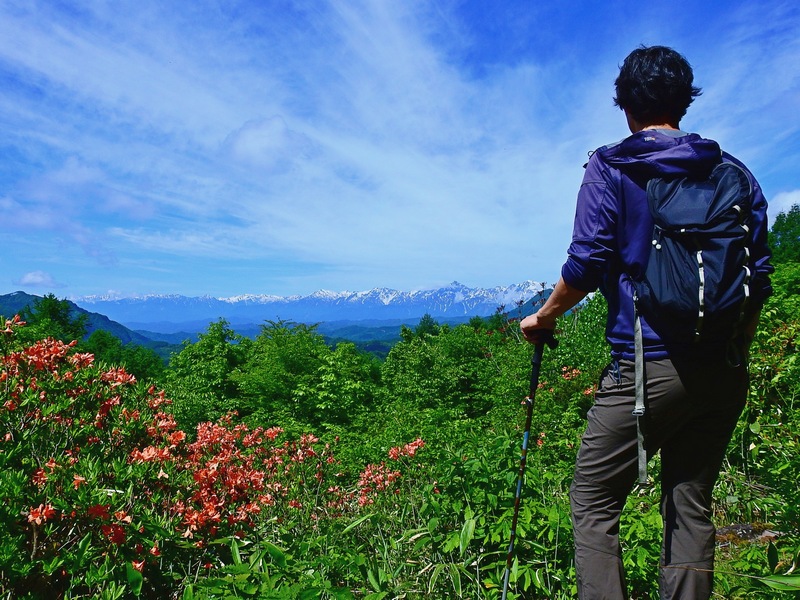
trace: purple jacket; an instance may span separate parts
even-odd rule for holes
[[[653,222],[648,209],[645,188],[648,179],[657,176],[685,176],[706,177],[720,160],[731,161],[744,168],[753,185],[753,254],[756,270],[752,282],[752,305],[757,310],[771,292],[769,276],[773,269],[769,263],[770,253],[767,244],[767,204],[760,187],[751,174],[739,161],[722,151],[717,143],[694,134],[679,132],[677,137],[658,130],[645,130],[632,135],[618,143],[600,148],[591,155],[578,196],[572,241],[568,251],[569,257],[562,269],[562,277],[570,286],[589,293],[599,289],[608,301],[609,310],[606,334],[614,358],[633,359],[633,328],[634,312],[629,275],[636,276],[643,271],[651,244]],[[643,319],[643,335],[646,359],[665,358],[669,353],[660,338]]]

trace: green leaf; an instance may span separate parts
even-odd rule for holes
[[[233,561],[235,565],[241,565],[242,561],[239,549],[239,544],[236,538],[232,536],[230,543],[231,552]]]
[[[194,597],[193,586],[190,584],[184,588],[183,596],[182,594],[182,600],[194,600],[195,596]]]
[[[452,582],[453,588],[456,593],[458,597],[462,597],[462,593],[461,578],[458,566],[454,564],[450,564],[449,566],[451,582]]]
[[[88,548],[91,542],[92,533],[90,531],[82,538],[78,545],[78,549],[75,558],[74,563],[76,566],[80,566],[82,562]]]
[[[286,567],[287,562],[287,558],[286,554],[282,549],[275,545],[269,542],[264,541],[261,544],[267,551],[270,555],[274,563],[281,568]]]
[[[769,571],[772,573],[774,573],[779,561],[779,554],[777,549],[773,542],[769,541],[768,550],[767,554]]]
[[[235,584],[236,588],[242,593],[248,596],[252,596],[256,595],[259,591],[259,586],[251,582],[242,582]]]
[[[460,534],[453,532],[447,538],[441,550],[445,553],[449,553],[460,545]]]
[[[375,591],[381,591],[381,586],[372,570],[370,568],[367,572],[367,577],[370,583]]]
[[[246,580],[250,573],[250,569],[249,565],[242,563],[237,564],[225,565],[222,570],[226,574],[238,576],[242,576],[243,575]]]
[[[353,529],[362,523],[366,520],[370,519],[375,513],[369,513],[357,519],[353,522],[348,525],[341,533],[346,533]]]
[[[437,564],[432,573],[429,581],[428,590],[431,594],[439,577],[446,565],[444,564]]]
[[[769,586],[770,588],[782,591],[787,591],[800,592],[800,575],[784,576],[778,575],[775,575],[759,579],[761,582]]]
[[[133,567],[131,563],[127,561],[126,568],[127,579],[132,591],[135,596],[139,596],[141,593],[143,582],[143,577],[141,573]]]
[[[476,523],[475,519],[470,518],[466,520],[462,528],[459,540],[459,547],[462,558],[474,536],[474,534]]]
[[[60,567],[65,563],[63,557],[59,556],[54,556],[51,561],[42,563],[43,570],[48,574],[51,575]]]
[[[439,519],[435,517],[433,517],[428,521],[427,526],[428,530],[431,535],[433,535],[438,527],[439,523]]]

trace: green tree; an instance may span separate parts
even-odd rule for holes
[[[67,299],[59,300],[54,294],[48,294],[33,301],[33,305],[23,309],[20,316],[27,322],[27,328],[22,330],[22,337],[30,341],[51,337],[66,342],[80,340],[86,335],[89,316],[85,313],[78,313]]]
[[[291,423],[307,423],[312,421],[313,405],[307,405],[304,398],[296,396],[295,392],[300,386],[307,390],[315,387],[318,374],[331,350],[325,343],[323,336],[318,333],[315,326],[281,320],[267,322],[249,348],[247,359],[233,377],[241,393],[240,414],[250,416],[250,422],[260,425],[270,425],[278,423],[285,427]]]
[[[496,367],[486,331],[469,325],[460,325],[454,328],[436,325],[436,335],[427,334],[408,336],[408,330],[402,341],[393,347],[382,367],[382,375],[388,395],[405,406],[421,408],[441,408],[454,409],[463,414],[472,416],[485,412],[489,407],[491,391],[491,374]]]
[[[160,357],[150,349],[133,343],[124,344],[116,336],[105,330],[96,330],[80,345],[83,350],[93,353],[97,360],[108,365],[123,366],[139,380],[153,380],[159,378],[164,370],[164,364]]]
[[[300,417],[313,426],[321,426],[326,429],[337,429],[350,424],[358,415],[370,409],[380,381],[380,366],[375,358],[358,350],[353,343],[339,343],[333,351],[322,354],[320,364],[313,378],[306,378],[299,382],[292,395],[292,403],[299,408]]]
[[[774,294],[767,300],[767,308],[777,311],[784,320],[796,320],[800,310],[800,262],[791,262],[775,265],[775,271],[771,276],[771,282]]]
[[[235,371],[245,363],[252,341],[235,333],[224,318],[210,324],[206,332],[200,335],[196,343],[184,342],[183,349],[171,358],[165,377],[165,390],[173,401],[176,418],[182,427],[190,431],[200,422],[217,420],[221,416],[235,410],[240,410],[239,391],[234,375]]]
[[[123,363],[123,345],[120,339],[109,332],[104,330],[96,330],[91,334],[83,345],[83,349],[94,354],[97,360],[102,361],[108,364],[119,365]]]
[[[782,212],[778,214],[769,233],[769,243],[773,253],[773,264],[777,264],[789,262],[800,262],[800,205],[796,204],[790,208],[788,212]]]
[[[426,313],[420,320],[414,331],[415,335],[419,337],[426,335],[439,335],[441,328],[439,324],[430,314]]]

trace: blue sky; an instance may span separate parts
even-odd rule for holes
[[[624,116],[612,103],[614,77],[623,58],[640,43],[672,45],[688,58],[705,93],[693,104],[681,126],[717,140],[751,167],[770,201],[771,217],[800,201],[800,10],[792,1],[559,2],[450,0],[163,1],[133,0],[72,2],[3,0],[0,9],[0,294],[17,290],[57,296],[163,294],[230,296],[246,293],[286,295],[389,287],[402,290],[434,288],[455,280],[473,287],[491,287],[529,280],[555,282],[569,242],[575,199],[588,151],[626,136]]]

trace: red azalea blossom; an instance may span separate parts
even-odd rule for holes
[[[266,430],[264,434],[269,440],[274,441],[284,430],[279,427],[273,427]]]
[[[63,514],[46,502],[27,511],[28,527],[40,534],[34,527],[44,523],[55,532],[47,544],[64,544],[55,535],[72,537],[86,529],[103,536],[106,553],[111,554],[110,545],[125,545],[130,566],[142,573],[148,560],[152,566],[162,554],[158,543],[144,534],[151,507],[166,513],[164,541],[183,534],[199,549],[230,535],[246,539],[264,518],[282,520],[288,512],[308,510],[309,519],[337,518],[375,501],[379,496],[398,492],[400,473],[383,463],[366,466],[356,487],[347,490],[347,484],[331,485],[336,463],[331,444],[323,444],[311,432],[284,442],[282,427],[252,428],[235,422],[232,416],[198,426],[191,444],[165,405],[170,404],[163,391],[130,389],[137,379],[123,368],[99,368],[92,353],[73,353],[75,345],[48,338],[3,360],[0,367],[6,407],[27,414],[1,413],[24,423],[23,429],[39,428],[42,435],[51,435],[58,446],[43,445],[38,457],[57,452],[59,463],[53,458],[26,471],[33,484],[48,489],[58,480],[59,504],[71,500]],[[125,489],[132,484],[149,509],[142,513],[129,503],[123,506],[115,488]],[[419,439],[389,450],[393,460],[414,456],[425,443]],[[99,488],[93,502],[106,498],[109,503],[74,502],[76,497],[85,497],[96,478]],[[0,439],[15,440],[23,435],[4,424]],[[135,467],[124,472],[117,468],[120,455]],[[127,538],[133,519],[128,510],[137,515],[137,526]],[[94,461],[99,453],[102,457],[95,472]]]
[[[17,314],[11,319],[7,319],[5,322],[5,329],[2,333],[13,334],[15,329],[26,325],[26,322],[21,320],[20,316]]]
[[[87,512],[89,517],[92,518],[102,519],[105,520],[110,518],[109,509],[109,504],[103,505],[98,504],[90,507]]]
[[[89,353],[75,353],[68,358],[68,361],[74,366],[79,369],[85,368],[91,366],[94,362],[95,358],[93,354]]]
[[[117,545],[123,544],[126,539],[125,529],[120,525],[116,524],[111,524],[109,525],[102,525],[101,530],[108,540]]]
[[[170,400],[166,399],[164,390],[157,391],[154,385],[148,389],[148,393],[150,397],[148,401],[148,405],[150,409],[155,410],[161,406],[166,404],[170,404],[172,402]]]
[[[402,457],[413,457],[420,448],[424,447],[425,443],[421,438],[417,438],[416,440],[405,445],[402,448],[398,447],[392,447],[388,453],[389,458],[393,460],[398,460]]]
[[[41,504],[37,507],[30,509],[28,516],[28,521],[37,525],[40,525],[48,520],[52,520],[56,513],[54,507],[50,503],[46,504]]]
[[[169,438],[170,446],[173,447],[177,446],[177,444],[185,440],[186,436],[185,432],[179,430],[170,434]]]
[[[142,463],[149,462],[153,462],[157,461],[162,462],[172,458],[168,448],[161,448],[154,446],[149,446],[141,450],[136,450],[132,451],[130,457],[132,462]]]
[[[103,373],[100,376],[101,381],[110,382],[112,387],[128,384],[132,384],[136,382],[136,378],[132,375],[127,373],[127,371],[122,367],[115,367]]]
[[[31,478],[32,482],[39,487],[43,487],[47,479],[47,475],[43,468],[38,468],[34,473]]]
[[[121,510],[114,513],[115,518],[116,518],[120,521],[129,524],[132,522],[132,517],[122,510]]]

